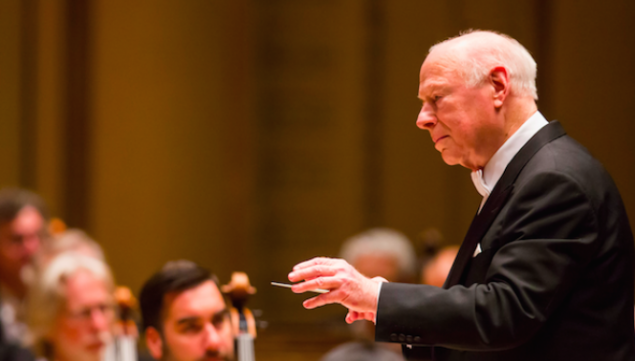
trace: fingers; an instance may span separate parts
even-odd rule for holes
[[[296,284],[291,288],[294,293],[301,293],[305,292],[319,289],[326,290],[331,290],[336,289],[341,286],[341,280],[337,278],[333,277],[318,277],[302,282]]]
[[[371,313],[373,318],[376,310],[376,302],[372,302],[371,300],[365,300],[358,294],[352,294],[347,290],[336,288],[337,289],[332,289],[327,293],[308,299],[303,302],[303,306],[308,309],[313,309],[324,305],[337,303],[342,305],[350,310],[357,312],[364,318],[371,316],[363,315],[365,313]]]
[[[307,309],[313,309],[321,306],[327,304],[324,300],[319,297],[323,297],[321,296],[317,296],[303,301],[303,306]]]
[[[337,270],[327,266],[317,265],[307,268],[306,268],[291,272],[288,276],[288,279],[292,282],[298,282],[304,280],[312,280],[321,277],[328,276],[332,276],[336,274]]]
[[[372,312],[366,312],[363,314],[363,318],[368,321],[370,321],[374,323],[376,323],[376,314]]]
[[[338,270],[337,265],[343,262],[342,260],[319,257],[301,263],[295,266],[292,272],[287,276],[291,282],[298,282],[304,280],[309,280],[323,276],[332,276],[336,274]]]
[[[358,320],[367,320],[372,322],[375,323],[375,314],[371,312],[358,312],[350,310],[349,311],[346,316],[345,321],[350,324]]]
[[[358,312],[349,310],[345,318],[345,320],[348,324],[352,324],[352,323],[360,318],[358,318],[359,313]]]
[[[308,309],[313,309],[324,305],[336,303],[341,303],[343,296],[341,291],[334,290],[327,293],[308,299],[303,302],[303,306]]]
[[[315,258],[302,262],[293,267],[293,271],[294,271],[310,267],[315,265],[326,264],[332,264],[335,259],[324,257],[315,257]]]

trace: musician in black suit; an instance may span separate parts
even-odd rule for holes
[[[332,291],[304,302],[311,309],[327,303],[340,303],[349,308],[347,323],[361,318],[376,320],[376,340],[402,342],[405,356],[412,361],[417,359],[422,346],[433,346],[433,356],[438,360],[635,360],[633,333],[633,237],[619,193],[607,172],[583,147],[567,136],[559,122],[548,123],[536,109],[536,64],[524,47],[510,37],[490,32],[475,31],[433,46],[421,68],[419,94],[423,106],[416,121],[419,127],[429,131],[437,149],[447,164],[459,164],[472,170],[472,178],[483,199],[443,288],[430,286],[383,283],[381,279],[366,279],[342,260],[319,258],[298,264],[288,278],[292,281],[308,280],[293,288],[297,293],[316,288],[326,288]]]

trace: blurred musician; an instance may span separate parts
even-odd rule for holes
[[[348,239],[343,243],[340,252],[340,256],[352,265],[361,273],[367,277],[382,277],[391,282],[413,282],[416,264],[416,253],[410,240],[403,233],[387,228],[371,228]],[[348,361],[352,360],[395,361],[403,360],[400,347],[395,348],[393,344],[374,342],[375,334],[374,322],[366,321],[360,321],[350,325],[354,340],[340,345],[330,351],[322,357],[321,361]]]
[[[431,285],[438,287],[442,287],[449,273],[458,252],[459,247],[455,245],[447,246],[438,251],[437,254],[424,265],[421,270],[421,283]]]
[[[115,306],[113,298],[114,285],[110,270],[106,264],[95,258],[73,252],[66,252],[52,259],[36,276],[29,289],[28,310],[28,321],[32,334],[34,352],[45,360],[84,361],[95,361],[103,359],[106,347],[112,341],[112,328],[115,317]]]
[[[0,191],[0,316],[3,338],[7,343],[21,343],[25,341],[27,333],[27,328],[25,322],[24,300],[27,292],[27,287],[23,277],[24,271],[31,263],[35,254],[39,251],[47,236],[47,228],[48,212],[43,200],[36,194],[20,188],[5,188]]]
[[[106,263],[104,252],[98,242],[93,239],[83,230],[74,228],[66,229],[62,221],[57,219],[61,225],[56,225],[57,231],[51,231],[52,236],[48,242],[44,243],[34,258],[34,262],[24,270],[23,275],[28,282],[37,277],[37,273],[45,269],[50,262],[61,254],[73,253],[97,259],[101,262]],[[104,361],[137,361],[137,328],[133,318],[136,301],[128,288],[120,286],[115,289],[114,296],[115,303],[118,312],[113,330],[113,340],[107,348],[104,357]],[[53,227],[52,223],[49,228]]]
[[[180,260],[168,263],[145,283],[141,290],[139,299],[146,342],[151,355],[158,360],[174,360],[179,361],[202,360],[234,360],[234,338],[228,309],[219,289],[217,280],[209,271],[189,261]]]

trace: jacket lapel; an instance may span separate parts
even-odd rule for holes
[[[447,289],[452,286],[460,283],[467,266],[472,258],[476,247],[497,216],[513,189],[514,183],[518,175],[527,163],[542,147],[555,139],[560,137],[566,134],[564,130],[558,121],[553,121],[544,127],[529,140],[512,159],[484,205],[480,213],[476,215],[471,224],[443,287]]]

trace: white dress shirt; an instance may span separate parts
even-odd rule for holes
[[[538,110],[526,121],[521,126],[515,133],[510,136],[507,140],[497,151],[488,162],[483,169],[480,169],[471,173],[472,180],[478,192],[483,198],[479,208],[479,212],[509,163],[518,152],[541,128],[549,123]]]
[[[515,133],[510,136],[507,140],[497,151],[488,162],[483,169],[471,172],[471,177],[475,187],[481,196],[483,197],[478,211],[479,213],[506,168],[512,159],[529,140],[543,127],[549,123],[540,112],[536,111]],[[481,253],[481,247],[479,242],[476,248],[473,257]]]

